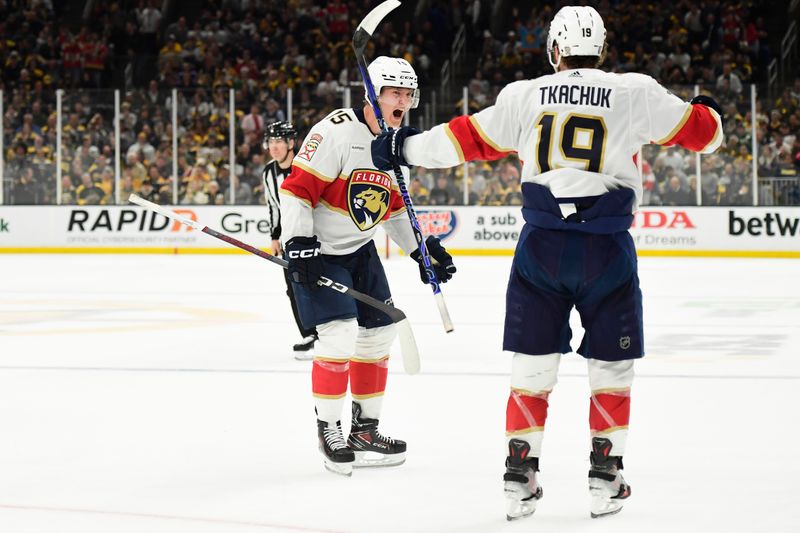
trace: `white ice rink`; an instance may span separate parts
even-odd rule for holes
[[[396,303],[410,317],[421,351],[423,373],[406,377],[395,348],[382,422],[384,433],[409,441],[408,463],[395,469],[359,470],[349,479],[325,472],[316,448],[316,429],[310,390],[310,362],[295,362],[289,347],[297,340],[279,268],[254,256],[0,255],[0,533],[323,532],[580,532],[646,533],[738,532],[800,532],[800,262],[794,260],[641,258],[641,277],[645,298],[646,358],[638,362],[625,471],[634,493],[620,515],[591,521],[588,510],[588,388],[584,361],[575,354],[563,358],[559,384],[553,393],[540,475],[545,494],[534,517],[507,524],[501,483],[505,453],[504,418],[511,356],[500,352],[505,286],[511,258],[456,258],[459,274],[443,288],[457,331],[445,336],[429,289],[419,282],[416,267],[408,258],[395,257],[386,264]]]

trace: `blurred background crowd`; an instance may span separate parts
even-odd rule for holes
[[[57,90],[61,90],[61,204],[113,204],[133,192],[165,204],[264,204],[261,170],[269,157],[261,147],[264,129],[271,122],[291,118],[303,136],[314,123],[345,103],[349,91],[352,105],[360,105],[363,92],[350,45],[354,28],[376,1],[336,0],[0,0],[0,87],[2,91],[3,181],[5,204],[56,204]],[[647,73],[687,100],[698,90],[713,95],[725,109],[725,145],[715,154],[698,158],[680,149],[649,146],[643,152],[642,176],[646,205],[695,205],[699,190],[703,205],[753,205],[753,162],[765,187],[781,182],[781,197],[762,194],[761,203],[800,204],[797,182],[800,169],[800,82],[790,61],[777,80],[769,70],[791,30],[793,16],[786,5],[777,10],[767,1],[674,0],[633,3],[605,0],[593,3],[606,20],[609,46],[604,70]],[[491,104],[506,83],[552,72],[544,52],[549,21],[562,2],[451,0],[423,0],[395,11],[374,38],[367,55],[402,55],[416,68],[423,94],[421,109],[411,113],[411,125],[427,127],[461,113],[465,103],[471,114]],[[520,205],[520,161],[513,156],[497,162],[468,164],[466,195],[463,166],[443,171],[413,168],[409,191],[420,205]],[[119,155],[115,147],[115,89],[119,90]],[[753,114],[750,85],[759,87]],[[469,88],[466,103],[462,96],[462,86]]]

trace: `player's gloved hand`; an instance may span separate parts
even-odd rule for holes
[[[692,104],[698,104],[703,105],[712,109],[716,111],[719,115],[722,121],[724,122],[724,115],[723,111],[721,107],[712,97],[705,95],[697,95],[689,102]]]
[[[285,256],[288,261],[288,268],[289,278],[293,281],[313,289],[318,287],[317,281],[323,273],[323,262],[320,253],[321,246],[316,236],[310,237],[305,237],[299,236],[291,239],[286,243],[285,250]]]
[[[403,149],[405,141],[408,137],[422,133],[418,130],[411,127],[401,127],[401,128],[388,131],[380,134],[371,144],[371,149],[373,162],[378,170],[390,170],[399,165],[410,167],[403,154]]]
[[[453,262],[452,257],[441,244],[438,238],[429,235],[425,241],[427,250],[431,260],[431,265],[437,278],[440,283],[444,283],[451,279],[457,270]],[[423,260],[419,250],[416,250],[409,255],[419,264],[420,276],[423,283],[429,283],[428,275],[425,269]]]

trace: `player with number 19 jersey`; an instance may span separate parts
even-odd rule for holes
[[[383,222],[386,233],[407,253],[416,249],[416,243],[396,181],[391,173],[377,170],[373,164],[369,145],[374,137],[367,124],[362,109],[337,109],[312,128],[292,163],[292,171],[281,186],[284,227],[283,238],[287,241],[296,236],[317,235],[321,244],[321,253],[329,255],[345,255],[356,251],[373,238],[379,224]],[[403,167],[404,178],[408,179],[408,169]]]
[[[637,154],[643,144],[679,145],[699,153],[712,153],[723,140],[720,116],[709,107],[687,103],[669,92],[651,77],[636,73],[616,74],[594,69],[571,69],[534,79],[511,83],[499,93],[496,105],[470,116],[463,116],[407,139],[404,151],[408,163],[429,168],[448,167],[473,159],[497,159],[516,151],[523,164],[521,180],[546,186],[556,198],[587,197],[622,188],[634,189],[636,198],[634,209],[642,198],[642,186],[636,163]]]
[[[723,142],[721,108],[706,94],[685,103],[647,75],[606,73],[598,69],[607,49],[605,26],[599,12],[588,6],[563,6],[552,19],[547,38],[547,56],[556,73],[507,85],[499,94],[494,105],[471,116],[461,116],[422,133],[402,129],[377,140],[373,146],[374,160],[434,168],[450,167],[469,160],[495,160],[515,152],[522,162],[523,227],[516,247],[507,288],[503,350],[512,353],[511,385],[505,413],[508,449],[503,480],[509,521],[533,514],[543,493],[537,477],[550,395],[555,386],[562,355],[572,352],[570,313],[577,309],[585,335],[575,351],[586,359],[591,393],[589,406],[590,452],[589,486],[592,518],[618,513],[632,490],[622,474],[629,425],[634,362],[645,355],[643,307],[635,245],[629,229],[643,192],[636,160],[643,144],[679,145],[698,153],[711,153]]]

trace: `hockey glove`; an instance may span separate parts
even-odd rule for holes
[[[311,237],[294,237],[287,242],[285,248],[285,256],[288,261],[288,272],[290,280],[303,285],[307,288],[314,289],[318,287],[317,281],[323,273],[323,265],[322,258],[320,254],[320,244],[316,236]]]
[[[692,104],[700,104],[712,109],[717,112],[720,117],[721,121],[724,122],[724,115],[723,111],[721,107],[714,99],[709,96],[705,95],[697,95],[689,102]]]
[[[401,127],[401,128],[388,131],[380,134],[371,144],[371,149],[373,162],[378,170],[392,170],[398,165],[410,167],[403,154],[403,149],[406,138],[421,133],[419,130],[409,127]]]
[[[444,283],[451,279],[457,270],[453,262],[452,257],[441,244],[438,238],[432,236],[428,236],[425,242],[428,253],[430,257],[432,267],[436,276],[440,283]],[[425,284],[429,283],[428,275],[425,269],[419,248],[410,254],[411,258],[417,262],[419,267],[421,280]]]

